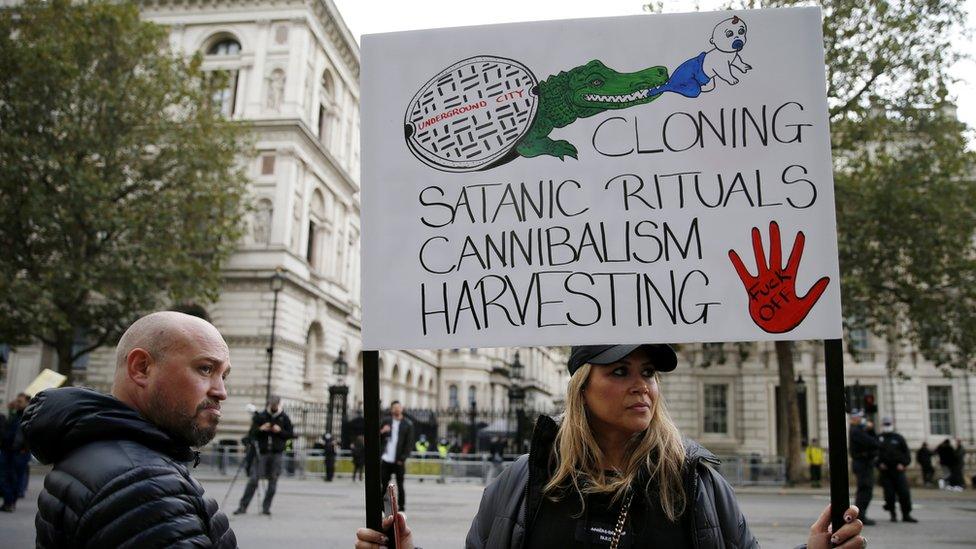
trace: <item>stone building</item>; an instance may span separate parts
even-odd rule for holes
[[[207,1],[142,0],[144,18],[168,26],[172,48],[190,54],[202,52],[205,69],[228,72],[230,85],[217,96],[226,116],[251,122],[257,156],[247,160],[255,204],[246,236],[226,266],[223,292],[207,312],[229,342],[234,368],[219,439],[239,436],[248,426],[247,404],[263,405],[267,391],[281,395],[293,409],[326,410],[332,394],[346,392],[348,414],[361,408],[362,363],[361,359],[358,45],[330,0],[241,0]],[[681,430],[720,454],[778,455],[784,440],[777,418],[778,380],[773,345],[765,344],[684,345],[677,370],[664,376],[663,391]],[[526,410],[559,410],[568,379],[565,348],[383,351],[379,354],[382,404],[400,399],[409,409],[453,409],[510,412],[513,385],[518,386]],[[971,446],[976,440],[976,377],[962,373],[949,378],[909,349],[900,349],[894,363],[907,378],[892,375],[886,366],[887,350],[863,333],[856,341],[860,364],[847,357],[847,380],[856,399],[874,394],[881,416],[891,414],[912,447],[958,434]],[[801,413],[805,435],[827,441],[823,354],[818,343],[798,343],[795,369],[802,378]],[[0,347],[0,395],[9,400],[44,368],[56,365],[54,350],[35,344],[12,351]],[[112,380],[112,349],[104,347],[79,363],[79,382],[106,391]],[[306,426],[307,436],[319,435],[327,420],[323,414]],[[524,374],[516,384],[511,375],[517,352]],[[337,376],[333,367],[341,355],[348,364],[346,375]],[[274,335],[274,351],[269,362],[268,348]],[[333,428],[342,412],[334,407]]]
[[[255,207],[238,250],[225,265],[223,287],[219,300],[206,311],[229,343],[233,368],[220,438],[235,438],[250,424],[246,404],[263,405],[267,392],[281,395],[289,407],[319,412],[329,404],[331,393],[345,394],[350,415],[361,408],[360,210],[359,61],[358,45],[330,0],[254,1],[250,0],[189,2],[150,0],[139,2],[145,19],[168,26],[170,47],[187,55],[202,53],[204,70],[227,73],[228,86],[214,97],[228,118],[250,122],[256,156],[245,159]],[[477,403],[478,409],[503,411],[508,408],[509,369],[515,349],[488,349],[477,351],[393,351],[380,353],[381,396],[384,406],[396,399],[413,409],[446,408],[454,398]],[[524,382],[529,402],[548,408],[562,399],[562,359],[557,350],[523,349],[520,353],[529,373]],[[6,354],[2,386],[8,398],[24,388],[43,367],[53,367],[56,357],[52,350],[36,344]],[[113,349],[103,347],[81,362],[80,383],[107,391],[113,376]],[[328,416],[318,412],[316,422],[309,422],[306,435],[318,436]],[[334,366],[341,355],[349,367],[343,376],[336,375]],[[340,396],[332,418],[335,429],[341,417]],[[268,358],[273,335],[273,355]]]
[[[683,433],[697,439],[718,454],[759,454],[765,456],[782,455],[786,437],[784,427],[778,419],[779,383],[775,349],[772,342],[749,344],[702,345],[686,346],[679,351],[679,366],[674,372],[664,375],[662,387],[672,414]],[[872,417],[878,424],[885,415],[892,417],[897,430],[903,434],[912,448],[918,448],[924,440],[932,447],[948,437],[960,436],[970,446],[976,438],[976,375],[960,372],[945,372],[936,368],[911,349],[904,347],[892,351],[879,339],[862,333],[853,338],[857,359],[845,352],[845,379],[850,406],[862,409],[872,396],[878,411]],[[820,341],[795,343],[794,358],[803,440],[816,438],[827,447],[827,419],[823,346]],[[895,352],[896,373],[890,372],[887,364],[889,352]]]

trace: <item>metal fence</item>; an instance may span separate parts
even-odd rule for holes
[[[474,452],[487,452],[493,439],[499,439],[508,452],[517,453],[526,449],[536,419],[542,414],[553,415],[553,410],[485,410],[474,408],[453,407],[445,409],[405,409],[405,415],[414,423],[414,434],[417,439],[423,434],[430,443],[430,449],[434,450],[438,440],[444,438],[459,454],[462,448]],[[361,411],[353,410],[345,413],[345,421],[341,421],[342,410],[332,409],[326,403],[285,403],[284,408],[292,422],[296,438],[291,445],[296,450],[310,450],[320,435],[331,432],[342,448],[348,449],[354,438],[365,433],[365,422]]]
[[[441,483],[467,482],[487,484],[518,458],[518,454],[505,454],[501,462],[491,461],[489,453],[449,454],[444,459],[436,452],[414,453],[406,463],[406,475],[412,479],[427,480]],[[779,457],[737,456],[724,456],[717,469],[733,486],[754,485],[782,485],[785,481],[785,462]],[[324,479],[326,471],[322,450],[290,450],[283,455],[282,476],[303,479]],[[239,472],[244,477],[243,464],[244,453],[238,447],[216,447],[201,453],[198,469],[219,475],[232,476]],[[337,456],[335,473],[337,477],[350,477],[353,470],[352,458],[347,450],[340,450]]]

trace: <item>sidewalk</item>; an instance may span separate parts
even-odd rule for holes
[[[825,485],[821,488],[812,488],[808,486],[800,485],[792,487],[778,486],[741,486],[735,487],[735,493],[740,494],[771,495],[800,495],[829,497],[829,486]],[[961,492],[951,492],[934,488],[927,488],[911,487],[912,499],[923,499],[931,501],[957,501],[976,502],[976,490],[968,489]],[[883,496],[881,487],[875,484],[873,501],[883,501]],[[852,485],[849,491],[850,500],[854,501],[855,489]]]
[[[280,480],[270,517],[259,515],[260,503],[253,500],[248,514],[229,517],[242,548],[347,549],[353,546],[355,531],[365,522],[363,485],[341,476],[331,483],[311,478],[303,480],[285,477]],[[976,546],[973,523],[976,513],[976,492],[948,493],[930,489],[912,491],[919,524],[890,523],[884,520],[864,531],[871,547],[921,547],[936,546],[942,549],[972,548]],[[408,521],[415,534],[415,541],[427,549],[457,549],[464,546],[464,539],[480,502],[483,488],[479,483],[447,483],[422,482],[407,478]],[[805,541],[810,525],[829,501],[827,489],[760,487],[741,487],[737,498],[750,527],[763,546],[769,548],[794,547]],[[44,478],[35,473],[31,478],[28,497],[19,502],[15,514],[0,514],[0,537],[3,547],[24,548],[34,547],[34,518],[37,497]],[[210,496],[220,502],[230,493],[222,507],[226,511],[233,511],[247,482],[242,477],[231,487],[231,477],[208,474],[197,476]],[[880,493],[876,492],[870,511],[880,520]]]

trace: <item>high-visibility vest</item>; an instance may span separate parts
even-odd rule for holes
[[[441,458],[446,458],[448,454],[449,450],[449,446],[447,445],[438,444],[437,448],[438,452],[439,453]]]
[[[824,461],[824,450],[817,446],[808,446],[806,450],[806,457],[808,464],[813,465],[823,465]]]

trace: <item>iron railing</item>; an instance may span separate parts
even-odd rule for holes
[[[499,474],[517,458],[518,454],[504,454],[501,461],[491,459],[491,455],[485,452],[465,454],[449,453],[445,458],[436,452],[414,452],[406,463],[408,477],[439,482],[470,482],[486,484]],[[785,481],[785,463],[783,458],[734,455],[722,457],[720,465],[715,468],[734,486],[755,485],[782,485]],[[323,479],[325,475],[325,464],[322,449],[286,451],[283,457],[282,476],[303,479]],[[209,473],[230,476],[235,475],[242,466],[244,454],[238,447],[214,447],[201,452],[198,469]],[[350,477],[353,470],[352,458],[348,450],[339,450],[336,460],[335,473],[337,477]]]

